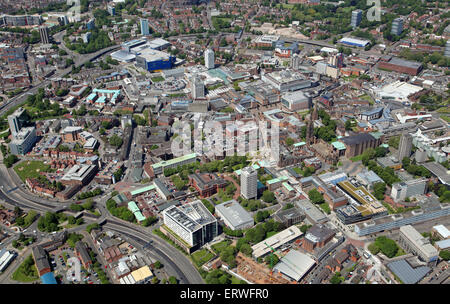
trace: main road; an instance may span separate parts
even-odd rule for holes
[[[198,284],[204,283],[202,278],[195,267],[189,259],[176,249],[158,237],[152,234],[152,229],[141,227],[131,223],[113,217],[106,208],[105,203],[109,196],[105,195],[97,201],[97,206],[102,215],[96,222],[100,223],[104,222],[104,228],[120,233],[141,245],[142,249],[149,248],[150,253],[156,256],[163,264],[168,265],[178,277],[181,283]],[[33,196],[24,189],[13,172],[9,172],[3,165],[0,165],[0,200],[10,205],[19,207],[25,210],[33,209],[42,212],[61,210],[67,210],[68,203],[56,202]]]

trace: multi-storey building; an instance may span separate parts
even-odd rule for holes
[[[403,19],[401,18],[397,18],[393,20],[391,30],[391,34],[399,36],[402,33],[403,29]]]
[[[144,36],[146,36],[150,34],[149,29],[149,24],[147,19],[145,19],[141,18],[140,20],[140,24],[141,34]]]
[[[10,143],[9,145],[11,153],[15,155],[24,155],[30,151],[32,147],[35,143],[37,138],[36,133],[36,128],[34,127],[28,127],[26,128],[22,128],[19,132],[15,134],[14,138]]]
[[[39,31],[42,45],[43,44],[49,44],[50,39],[48,31],[48,27],[44,26],[40,26],[42,27],[39,27]]]
[[[204,59],[206,68],[211,69],[213,69],[215,66],[214,51],[210,49],[207,49],[204,54]]]
[[[393,199],[396,202],[405,200],[407,198],[419,195],[424,194],[426,190],[427,179],[423,178],[421,179],[416,179],[403,182],[394,183],[392,186],[391,195],[390,195]]]
[[[361,23],[362,17],[362,10],[359,9],[357,10],[352,11],[351,20],[351,25],[354,29],[355,28]]]
[[[178,207],[174,206],[170,207],[163,211],[164,226],[162,228],[168,237],[179,243],[182,247],[191,252],[195,250],[214,239],[218,234],[218,224],[216,219],[203,204],[200,200],[192,202]]]
[[[247,167],[241,170],[241,194],[244,198],[249,199],[256,198],[257,196],[257,172],[254,168],[250,167]]]
[[[406,133],[401,136],[399,144],[398,156],[398,160],[401,161],[402,161],[404,157],[408,157],[409,158],[411,153],[413,138],[410,134]]]
[[[399,240],[399,244],[408,252],[410,252],[418,256],[427,263],[431,263],[437,261],[438,257],[438,252],[436,248],[432,246],[429,239],[421,235],[412,225],[408,225],[400,227]]]

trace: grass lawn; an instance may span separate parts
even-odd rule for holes
[[[242,281],[238,278],[232,275],[231,282],[231,284],[248,284],[244,281]]]
[[[214,254],[210,252],[210,251],[206,249],[201,249],[203,250],[199,250],[191,254],[193,260],[198,267],[202,266],[203,264],[207,262],[214,257]]]
[[[220,242],[211,246],[214,251],[218,254],[222,251],[229,246],[230,242],[230,241],[225,240],[225,241]]]
[[[351,161],[356,162],[362,160],[362,158],[363,154],[353,157],[350,158]]]
[[[319,205],[323,211],[327,214],[330,214],[331,210],[327,202],[325,202]]]
[[[32,282],[38,280],[39,278],[34,262],[31,257],[31,254],[18,268],[13,274],[12,277],[13,280],[21,282]],[[31,272],[26,272],[27,265],[26,267],[27,262],[30,258],[33,263],[31,266]]]
[[[296,167],[292,169],[298,174],[303,175],[303,172],[301,168]]]
[[[160,76],[156,76],[156,77],[151,78],[152,82],[159,82],[164,81],[164,77]]]
[[[39,161],[24,161],[15,166],[14,169],[23,182],[28,178],[36,178],[40,176],[40,172],[49,172],[50,168],[50,165],[45,165],[43,162]]]

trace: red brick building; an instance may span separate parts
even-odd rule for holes
[[[196,173],[189,175],[189,180],[191,185],[198,191],[200,196],[203,198],[211,196],[218,192],[219,189],[226,187],[227,183],[225,180],[217,176],[217,174],[211,173]]]

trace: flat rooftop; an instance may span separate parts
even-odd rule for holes
[[[254,221],[249,212],[248,212],[235,200],[231,200],[215,206],[216,212],[220,212],[220,214],[224,217],[235,227],[236,227],[245,223],[253,223]]]
[[[252,245],[253,252],[253,256],[256,258],[263,256],[271,251],[271,248],[276,249],[285,244],[299,237],[303,234],[298,227],[294,226],[294,225],[268,238],[253,246]]]

